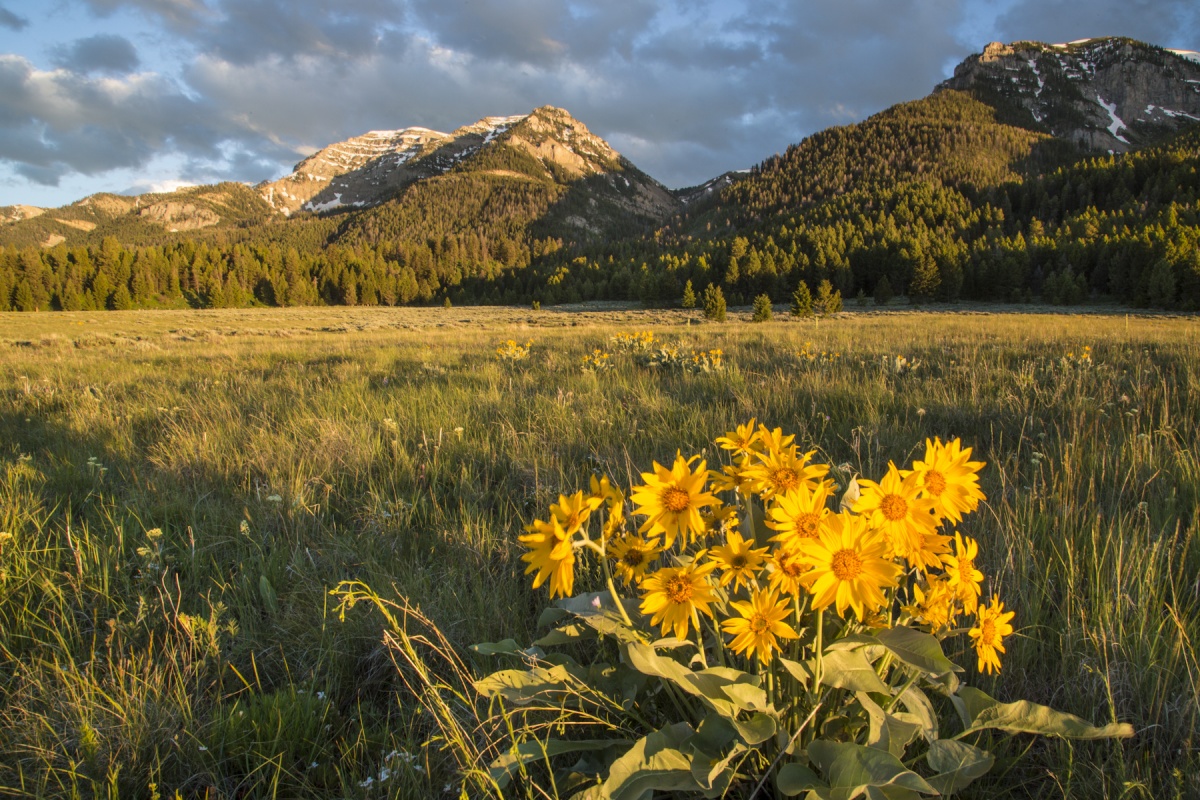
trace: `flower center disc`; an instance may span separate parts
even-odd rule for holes
[[[931,470],[925,474],[925,487],[928,492],[935,496],[940,496],[945,490],[947,485],[945,477],[939,472],[935,470]]]
[[[975,570],[973,560],[968,558],[961,558],[959,561],[959,573],[960,581],[964,583],[971,582],[971,573]]]
[[[764,615],[755,613],[749,621],[749,628],[756,634],[762,634],[768,631],[770,627],[770,621]]]
[[[672,487],[665,490],[662,495],[662,501],[664,506],[670,511],[676,513],[686,510],[690,504],[690,495],[685,491],[676,487]]]
[[[737,554],[730,559],[729,562],[732,569],[743,569],[747,564],[747,557],[743,554]]]
[[[805,513],[796,518],[796,527],[799,534],[804,538],[816,538],[819,527],[819,518],[817,514],[811,513]]]
[[[981,630],[980,641],[985,644],[990,645],[994,645],[997,640],[995,625],[994,621],[990,619],[982,623]]]
[[[630,548],[622,557],[622,563],[629,567],[634,568],[641,565],[645,559],[645,555],[640,549]]]
[[[775,471],[772,477],[773,482],[779,490],[786,492],[795,489],[799,484],[799,477],[795,470],[788,468],[782,468]]]
[[[831,562],[831,570],[838,579],[842,581],[855,580],[863,571],[863,562],[857,553],[850,549],[842,549],[833,554]]]
[[[908,506],[903,497],[893,494],[889,494],[884,497],[880,505],[880,509],[887,520],[894,522],[904,519],[907,514]]]
[[[665,586],[666,593],[670,601],[675,604],[685,604],[689,602],[693,595],[694,589],[690,581],[680,576],[677,576],[670,579]]]

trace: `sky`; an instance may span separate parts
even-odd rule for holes
[[[0,205],[59,206],[99,191],[138,193],[227,180],[253,183],[286,175],[299,160],[326,145],[370,131],[420,126],[448,132],[486,116],[518,115],[547,104],[564,108],[645,171],[671,188],[695,185],[729,170],[746,168],[821,129],[858,121],[895,103],[925,97],[964,58],[993,41],[1037,40],[1050,43],[1119,34],[1170,48],[1200,50],[1200,4],[1193,0],[419,0],[0,0]]]

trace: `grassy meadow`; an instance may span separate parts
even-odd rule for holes
[[[980,540],[982,568],[1017,619],[999,677],[979,676],[965,636],[948,653],[970,681],[1002,700],[1029,699],[1100,722],[1129,721],[1138,733],[1128,741],[1073,744],[1024,736],[994,738],[997,767],[963,795],[971,797],[1200,798],[1200,321],[1193,317],[852,311],[831,320],[709,323],[680,311],[467,309],[453,308],[0,314],[0,795],[71,797],[460,797],[450,760],[424,744],[437,728],[405,689],[412,681],[383,642],[384,617],[363,604],[340,617],[330,590],[343,580],[361,580],[383,596],[418,607],[473,670],[496,668],[466,650],[475,641],[533,641],[547,593],[530,589],[516,538],[523,525],[601,470],[625,485],[680,450],[724,461],[711,440],[752,417],[812,444],[842,482],[920,457],[926,437],[960,437],[987,465],[980,478],[989,501],[962,528]],[[698,374],[648,369],[614,352],[615,370],[598,375],[581,372],[580,359],[618,331],[646,330],[687,348],[724,350],[725,370]],[[534,343],[528,361],[502,364],[495,348],[508,338]],[[885,367],[899,354],[920,365],[905,375]],[[600,588],[599,574],[584,573],[579,588]]]

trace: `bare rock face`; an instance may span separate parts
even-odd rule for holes
[[[0,207],[0,226],[22,221],[22,220],[34,218],[44,213],[45,209],[39,207],[17,204],[19,205]]]
[[[209,209],[191,203],[169,202],[159,202],[141,209],[138,213],[143,220],[159,223],[170,231],[182,231],[199,229],[216,225],[221,221],[219,215]]]
[[[1052,134],[1095,151],[1124,152],[1157,142],[1188,124],[1200,121],[1200,55],[1187,51],[1171,51],[1123,38],[1100,38],[1064,44],[1020,42],[1009,45],[996,42],[987,45],[982,54],[966,59],[939,88],[965,91],[996,108],[1002,120]]]

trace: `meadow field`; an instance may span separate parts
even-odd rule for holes
[[[988,501],[962,526],[980,541],[981,566],[1016,617],[999,676],[980,675],[965,640],[948,651],[967,681],[1002,699],[1028,698],[1096,722],[1130,722],[1132,739],[1083,743],[1018,735],[991,739],[997,766],[962,797],[1197,798],[1200,791],[1200,320],[1194,316],[853,310],[817,323],[785,317],[755,325],[743,312],[718,325],[693,312],[622,309],[326,309],[0,314],[0,795],[64,797],[472,798],[436,737],[440,729],[411,694],[412,668],[384,643],[385,617],[368,603],[340,612],[330,590],[351,579],[414,611],[412,633],[453,650],[474,675],[495,669],[497,662],[468,650],[476,642],[536,639],[546,591],[531,589],[516,536],[560,494],[576,491],[601,471],[628,488],[655,461],[668,464],[678,451],[723,462],[713,438],[752,418],[794,434],[844,481],[920,457],[927,437],[958,437],[987,465],[979,476]],[[722,349],[724,369],[699,373],[645,367],[614,351],[612,371],[581,371],[580,360],[617,333],[641,330],[688,350]],[[506,339],[531,344],[529,358],[509,364],[495,352]],[[577,577],[584,590],[604,585],[594,569]],[[543,789],[521,782],[513,796],[544,797]]]

